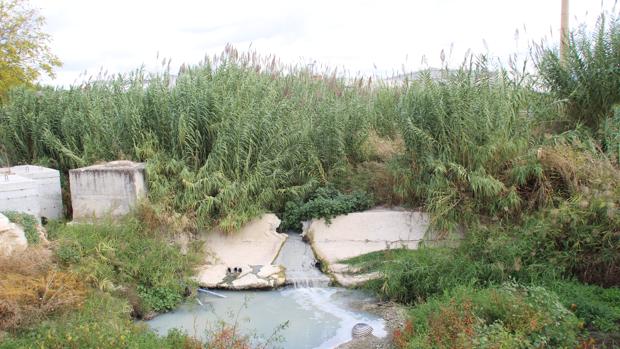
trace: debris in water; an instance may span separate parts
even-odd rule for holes
[[[198,291],[201,292],[205,293],[222,298],[226,298],[226,296],[209,290],[201,288],[198,288]]]

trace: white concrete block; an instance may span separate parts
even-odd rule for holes
[[[29,178],[26,178],[3,171],[4,172],[0,172],[0,212],[10,211],[14,211],[26,213],[39,217],[40,208],[39,203],[39,197],[37,183]]]
[[[28,178],[36,182],[38,190],[40,210],[38,216],[53,219],[60,219],[63,215],[62,194],[61,190],[60,175],[58,170],[48,168],[39,166],[26,165],[11,167],[11,173],[15,174],[22,177]]]
[[[74,220],[93,218],[103,218],[109,215],[115,217],[127,214],[139,199],[146,195],[145,169],[144,163],[136,163],[129,161],[114,161],[108,163],[90,166],[69,171],[70,186]]]

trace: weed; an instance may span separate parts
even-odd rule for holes
[[[411,312],[412,323],[408,343],[408,348],[572,348],[577,344],[580,331],[579,322],[575,316],[560,304],[557,296],[539,287],[525,287],[514,284],[505,285],[477,290],[465,287],[460,287],[441,296],[432,298],[426,303],[413,308]]]
[[[9,257],[0,258],[0,270],[2,277],[0,281],[0,330],[7,330],[14,331],[29,326],[54,314],[62,313],[80,307],[84,299],[86,291],[81,278],[72,273],[54,270],[50,262],[49,254],[42,249],[30,248]]]
[[[161,311],[172,309],[182,300],[186,287],[192,284],[189,278],[191,276],[193,263],[197,262],[196,255],[193,251],[184,256],[177,247],[168,243],[165,237],[149,231],[134,219],[129,218],[118,224],[81,224],[55,226],[52,235],[57,237],[55,255],[61,263],[79,274],[94,287],[101,290],[116,291],[131,288],[136,289],[140,300],[139,309],[134,309],[137,314],[142,314],[152,310]]]

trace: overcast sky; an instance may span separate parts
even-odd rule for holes
[[[512,53],[526,53],[529,42],[544,39],[557,42],[559,28],[561,0],[498,0],[320,1],[268,1],[264,0],[242,1],[136,1],[32,0],[47,20],[45,30],[53,36],[52,49],[64,63],[53,80],[45,78],[41,82],[62,85],[71,84],[103,69],[112,73],[127,72],[143,65],[150,70],[156,70],[162,57],[171,58],[174,71],[183,63],[196,64],[206,56],[220,53],[228,42],[241,51],[251,49],[266,54],[275,54],[284,62],[306,64],[316,61],[320,64],[347,69],[350,74],[387,75],[404,70],[412,71],[429,66],[440,66],[440,51],[452,52],[450,62],[458,65],[468,50],[478,53],[488,52],[504,61]],[[613,11],[615,0],[570,0],[571,28],[580,23],[593,25],[601,11]]]

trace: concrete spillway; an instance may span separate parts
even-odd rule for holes
[[[327,287],[330,283],[330,279],[325,275],[315,266],[316,260],[310,245],[304,242],[300,234],[293,233],[289,233],[287,239],[282,247],[280,252],[274,263],[285,267],[286,283],[298,288],[305,287]]]

